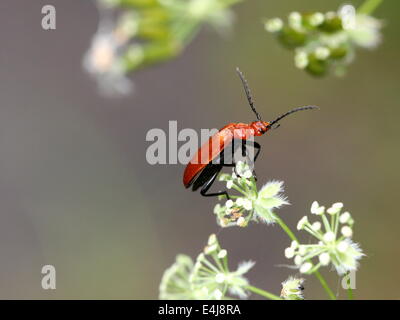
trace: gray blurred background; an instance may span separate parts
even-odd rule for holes
[[[124,98],[106,99],[98,94],[96,85],[82,69],[81,60],[97,27],[98,13],[92,1],[54,1],[2,0],[0,8],[0,298],[153,299],[158,298],[158,286],[163,272],[174,260],[176,254],[185,253],[195,257],[205,244],[209,233],[219,232],[212,211],[216,201],[186,190],[182,184],[183,165],[150,166],[145,159],[147,131],[152,128],[168,129],[168,120],[178,120],[178,128],[219,128],[230,122],[254,121],[234,68],[240,66],[250,83],[259,111],[265,119],[270,119],[293,107],[314,104],[322,107],[319,112],[302,113],[285,120],[280,129],[258,139],[264,148],[256,165],[260,184],[270,179],[284,180],[288,198],[292,204],[278,211],[291,227],[308,212],[313,199],[327,205],[341,200],[356,220],[355,237],[366,253],[357,276],[356,299],[398,299],[400,261],[398,241],[400,217],[396,200],[399,190],[399,63],[399,2],[386,0],[374,14],[386,22],[383,44],[374,52],[361,51],[345,78],[314,79],[294,67],[292,54],[282,48],[262,29],[261,20],[265,17],[285,16],[290,11],[336,10],[342,1],[291,0],[279,1],[251,0],[236,6],[237,20],[231,37],[224,39],[211,30],[204,30],[179,58],[162,65],[146,69],[134,75],[135,93]],[[287,263],[282,251],[290,242],[277,226],[252,225],[245,229],[234,228],[222,230],[218,235],[222,244],[230,253],[232,268],[241,260],[253,259],[258,263],[249,273],[249,280],[257,286],[279,294],[280,284],[294,271],[276,265]],[[57,30],[44,32],[41,27],[41,7],[46,4],[54,4],[57,11]],[[55,265],[57,272],[57,289],[45,291],[41,287],[41,267],[46,264]],[[306,283],[306,297],[316,299],[326,297],[316,280],[309,278]],[[334,274],[324,270],[330,284],[336,290],[339,282]],[[346,294],[339,289],[340,298]]]

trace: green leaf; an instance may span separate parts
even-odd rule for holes
[[[283,205],[283,204],[287,204],[287,202],[285,200],[278,197],[273,197],[275,198],[262,198],[257,200],[257,203],[264,208],[268,209],[277,208]]]
[[[271,210],[268,209],[256,202],[254,207],[256,215],[264,221],[264,222],[269,223],[273,223],[274,221],[274,216]]]
[[[259,198],[271,198],[275,196],[280,192],[282,191],[282,188],[283,182],[270,182],[265,185],[262,188],[259,193]]]

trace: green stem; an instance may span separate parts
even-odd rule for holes
[[[384,0],[365,0],[363,4],[361,5],[357,11],[358,13],[367,15],[371,15],[374,11],[383,1]]]
[[[294,241],[299,242],[295,235],[294,234],[290,229],[283,221],[284,220],[280,219],[277,215],[275,215],[275,219],[276,221],[280,226],[286,233],[292,241]]]
[[[189,44],[198,32],[200,29],[201,25],[199,21],[186,21],[184,19],[176,29],[175,34],[176,39],[179,41],[182,47],[183,48]]]
[[[314,273],[329,296],[332,300],[336,300],[336,297],[333,292],[328,285],[326,281],[317,269]],[[275,220],[286,233],[292,241],[294,241],[299,242],[297,238],[287,225],[283,222],[283,220],[276,215],[275,216]]]
[[[249,285],[246,288],[250,291],[271,300],[282,300],[281,298],[271,293],[259,288]]]
[[[318,279],[325,290],[328,294],[331,300],[336,300],[336,296],[335,295],[328,285],[326,281],[317,269],[314,273],[315,275]]]
[[[349,300],[353,300],[354,299],[352,287],[351,289],[350,284],[350,277],[347,282],[348,287],[347,292],[348,298]]]
[[[348,295],[348,299],[351,300],[355,299],[354,298],[352,289],[349,287],[347,291]]]

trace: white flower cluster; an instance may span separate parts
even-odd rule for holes
[[[105,95],[111,97],[125,95],[132,91],[133,85],[131,81],[126,77],[123,65],[121,59],[121,52],[126,46],[126,38],[116,36],[114,23],[110,20],[100,22],[98,30],[92,39],[92,43],[83,60],[83,65],[86,70],[97,82],[100,92]]]
[[[214,209],[214,212],[217,216],[217,221],[222,227],[233,226],[235,225],[243,227],[247,226],[250,221],[260,221],[268,224],[275,222],[275,214],[273,210],[282,206],[288,203],[286,199],[282,194],[283,190],[283,182],[277,181],[272,181],[263,186],[259,192],[257,189],[256,182],[249,165],[243,162],[238,162],[231,175],[223,174],[220,177],[220,181],[225,181],[227,189],[239,192],[242,195],[238,196],[234,195],[230,196],[232,199],[227,200],[224,205],[217,204]]]
[[[223,30],[232,25],[232,13],[229,7],[240,0],[162,0],[158,1],[150,0],[96,0],[100,18],[98,31],[93,37],[91,45],[83,60],[84,69],[97,81],[101,93],[110,96],[125,95],[131,92],[133,85],[126,75],[141,68],[171,59],[180,54],[184,48],[203,24],[211,24],[218,30]]]
[[[229,298],[227,294],[235,295],[241,298],[248,298],[248,293],[246,289],[248,282],[243,276],[246,273],[253,267],[254,263],[250,261],[241,263],[235,271],[230,271],[228,265],[227,250],[221,248],[215,234],[213,234],[208,238],[208,243],[203,252],[198,255],[195,263],[187,256],[179,255],[173,265],[165,271],[160,286],[160,299],[184,299],[188,300],[195,299],[218,300]]]
[[[294,259],[295,265],[299,268],[301,273],[311,274],[317,270],[322,266],[327,266],[331,263],[335,268],[338,274],[342,275],[349,271],[358,269],[358,261],[364,255],[358,244],[352,241],[354,221],[349,212],[341,212],[343,205],[342,203],[334,203],[331,207],[326,210],[325,207],[319,205],[315,200],[311,207],[311,213],[321,219],[321,221],[310,222],[306,215],[297,223],[297,229],[306,231],[319,241],[315,244],[300,244],[296,241],[292,241],[291,246],[285,249],[285,256],[289,259]],[[314,264],[312,259],[318,257],[318,262]]]
[[[338,75],[354,59],[356,47],[369,48],[375,48],[381,41],[380,29],[382,28],[382,23],[371,16],[357,13],[355,8],[350,5],[344,5],[336,12],[330,12],[324,13],[318,12],[303,14],[297,12],[293,12],[289,14],[286,25],[281,18],[275,18],[267,20],[265,24],[265,29],[269,32],[275,34],[280,42],[286,47],[295,51],[294,60],[296,68],[304,69],[309,73],[317,76],[326,74],[332,67]]]

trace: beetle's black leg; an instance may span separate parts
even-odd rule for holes
[[[256,150],[257,149],[256,153],[254,157],[254,161],[253,159],[254,165],[256,161],[258,156],[259,156],[261,149],[261,145],[258,143],[254,141],[253,142],[253,146]],[[257,181],[257,178],[255,170],[253,168],[253,174],[256,181]]]
[[[234,172],[237,177],[241,178],[241,174],[240,176],[236,169],[236,164],[234,164]]]
[[[206,193],[209,189],[215,180],[218,175],[220,171],[219,169],[218,171],[214,173],[214,174],[202,187],[200,191],[200,194],[203,196],[208,197],[224,195],[228,198],[226,199],[231,199],[226,191],[222,191],[213,193]]]
[[[258,143],[254,141],[253,146],[253,147],[257,149],[254,159],[254,163],[255,162],[260,153],[261,149],[261,145]]]
[[[258,156],[259,156],[261,149],[261,145],[255,141],[247,141],[247,145],[249,145],[253,147],[255,150],[256,148],[256,152],[254,156],[253,162],[255,163]]]

